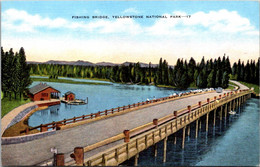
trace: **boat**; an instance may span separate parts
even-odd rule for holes
[[[231,115],[235,115],[237,113],[234,111],[230,111],[229,114]]]
[[[87,104],[86,100],[79,99],[71,100],[73,101],[62,99],[61,98],[61,102],[65,103],[69,105],[82,105]]]

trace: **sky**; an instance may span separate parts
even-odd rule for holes
[[[50,60],[75,61],[80,60],[94,62],[92,63],[103,62],[122,63],[126,61],[131,62],[141,62],[158,64],[160,58],[166,59],[169,65],[175,65],[178,58],[183,58],[189,60],[192,56],[198,63],[204,55],[205,59],[214,59],[224,55],[229,56],[231,63],[240,59],[244,61],[251,59],[256,60],[259,56],[259,1],[141,1],[1,1],[1,44],[6,52],[11,48],[15,51],[19,51],[19,47],[24,47],[28,61],[35,61],[44,62]],[[144,18],[115,18],[112,16],[141,16]],[[164,16],[167,18],[145,18],[148,16]],[[108,18],[92,18],[92,16],[104,16]],[[75,18],[75,16],[84,16],[90,18]],[[178,16],[184,16],[179,19]]]

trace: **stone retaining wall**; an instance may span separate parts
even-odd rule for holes
[[[23,119],[24,116],[34,109],[38,108],[38,106],[36,105],[32,105],[34,106],[31,106],[27,108],[22,111],[16,116],[15,117],[10,123],[7,127],[6,129],[19,122]]]
[[[1,142],[3,143],[1,143],[2,145],[15,144],[22,143],[37,139],[41,138],[55,134],[56,134],[56,130],[51,130],[53,131],[50,131],[39,133],[28,135],[23,136],[7,137],[2,137]]]

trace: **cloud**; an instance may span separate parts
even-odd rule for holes
[[[63,26],[68,25],[68,21],[62,18],[51,19],[49,18],[44,18],[39,15],[31,15],[29,14],[25,11],[13,9],[10,9],[3,12],[3,21],[2,23],[4,28],[14,30],[20,32],[36,32],[36,27],[37,27],[58,28]]]
[[[192,13],[190,18],[186,18],[184,17],[180,19],[179,18],[171,19],[161,19],[157,20],[153,26],[147,28],[147,33],[154,35],[169,35],[182,36],[194,34],[201,35],[201,33],[216,33],[214,34],[222,33],[226,33],[233,34],[240,33],[248,35],[257,35],[256,28],[252,25],[248,19],[241,16],[235,11],[229,11],[224,9],[217,11],[211,11],[207,13],[201,11],[193,14]],[[169,14],[165,14],[168,18],[172,15],[176,15],[187,16],[188,14],[184,12],[180,11],[176,11]]]
[[[124,9],[123,13],[128,13],[135,14],[139,14],[140,12],[134,8],[129,8],[125,10]]]
[[[171,15],[178,15],[185,16],[188,14],[180,10],[175,12],[162,14],[168,17],[168,19],[160,18],[162,19],[155,19],[154,24],[148,26],[139,24],[136,19],[112,19],[86,20],[82,21],[78,20],[69,20],[62,18],[53,18],[43,17],[37,14],[33,15],[26,12],[26,11],[14,9],[8,9],[2,13],[2,26],[4,30],[18,32],[29,32],[33,33],[41,31],[38,28],[45,28],[50,30],[55,29],[64,29],[86,31],[84,32],[91,33],[108,34],[125,33],[125,35],[137,35],[142,33],[145,35],[154,37],[155,36],[180,37],[202,35],[215,35],[219,36],[227,34],[242,34],[252,36],[259,36],[258,30],[250,23],[249,19],[241,16],[235,11],[229,11],[224,9],[217,11],[204,12],[200,11],[192,14],[190,18],[182,17],[184,18],[170,18]],[[129,8],[124,11],[124,13],[140,13],[134,8]],[[100,12],[97,9],[96,12]]]
[[[25,11],[13,9],[10,9],[3,12],[3,20],[2,24],[4,29],[13,30],[19,32],[37,32],[37,29],[42,27],[51,29],[56,28],[78,29],[89,32],[95,32],[104,34],[107,33],[125,33],[134,35],[135,34],[139,34],[142,30],[139,24],[138,24],[132,19],[126,19],[104,20],[100,20],[88,22],[78,21],[69,21],[65,19],[61,18],[49,19],[51,18],[44,18],[39,15],[30,15]],[[19,24],[16,23],[19,22]]]

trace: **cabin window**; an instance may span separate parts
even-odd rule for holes
[[[48,93],[42,93],[42,97],[48,97]]]

